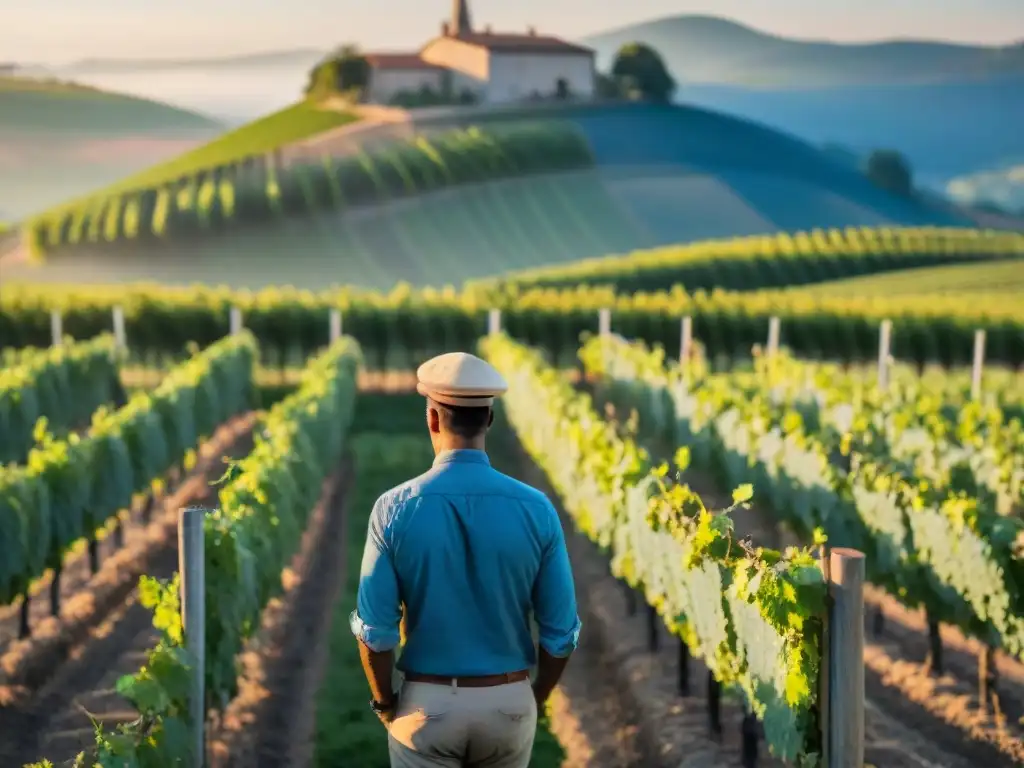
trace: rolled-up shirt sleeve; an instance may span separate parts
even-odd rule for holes
[[[542,557],[541,565],[533,592],[534,609],[539,631],[539,645],[552,656],[563,658],[571,654],[578,645],[581,623],[578,614],[574,583],[563,531],[555,510],[550,508],[550,536]]]
[[[397,580],[387,536],[387,526],[390,510],[383,496],[375,504],[370,518],[362,562],[357,599],[357,609],[350,615],[350,628],[354,635],[373,651],[384,652],[394,649],[400,642],[401,605]]]

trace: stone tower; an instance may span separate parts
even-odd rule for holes
[[[468,0],[453,0],[452,9],[452,16],[449,28],[451,36],[457,37],[472,33],[472,27],[470,14],[468,4]]]

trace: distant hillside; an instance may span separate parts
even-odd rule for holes
[[[72,82],[52,79],[31,79],[19,77],[0,77],[0,135],[18,132],[76,134],[93,133],[128,135],[190,131],[208,132],[222,129],[222,124],[204,115],[147,99],[105,91]]]
[[[806,89],[758,89],[711,85],[682,85],[676,97],[683,102],[747,117],[799,136],[815,143],[838,143],[863,154],[880,147],[898,149],[910,159],[919,180],[941,189],[951,178],[1024,160],[1024,75],[973,81],[959,81],[947,83],[867,85]]]
[[[19,78],[0,78],[0,212],[17,219],[189,150],[220,133],[224,126],[206,116],[153,101],[54,80],[31,80]]]
[[[635,40],[649,43],[661,52],[679,84],[675,98],[683,103],[719,110],[761,122],[818,144],[839,142],[862,154],[881,147],[901,150],[911,161],[918,181],[939,190],[952,178],[1024,161],[1024,61],[1024,43],[1005,47],[975,46],[923,41],[895,41],[855,44],[787,39],[767,34],[724,19],[700,16],[677,16],[631,26],[585,39],[599,54],[599,65],[605,67],[621,44]]]
[[[1009,75],[1024,76],[1024,40],[1014,46],[977,46],[914,40],[898,40],[856,44],[790,39],[768,34],[729,20],[708,16],[680,15],[637,24],[588,37],[583,41],[598,50],[600,66],[606,67],[617,49],[626,42],[639,41],[647,42],[661,51],[671,69],[682,82],[774,87],[818,88],[863,84],[926,83],[981,79]]]
[[[61,69],[66,72],[80,74],[139,72],[155,70],[260,67],[268,68],[285,66],[308,67],[322,58],[325,52],[317,49],[300,48],[294,49],[214,57],[158,59],[101,59],[97,58],[81,60]]]
[[[591,257],[696,240],[826,228],[970,224],[963,216],[888,194],[804,142],[747,121],[693,108],[626,103],[438,110],[430,114],[404,113],[407,120],[339,127],[308,139],[281,154],[286,166],[311,162],[310,166],[278,174],[273,190],[289,189],[289,215],[257,218],[229,213],[215,232],[195,231],[184,249],[175,238],[164,243],[129,237],[114,248],[95,239],[68,252],[58,251],[36,270],[20,262],[0,270],[0,280],[108,282],[113,280],[210,281],[249,287],[285,282],[306,287],[345,283],[385,289],[402,280],[421,285],[447,283]],[[393,151],[396,142],[419,148],[429,158],[429,147],[407,140],[418,135],[451,148],[453,168],[479,167],[479,179],[487,179],[491,162],[458,160],[458,150],[467,137],[456,138],[451,129],[472,127],[497,132],[522,119],[571,122],[588,144],[591,166],[574,172],[544,173],[440,189],[421,170],[421,159]],[[364,187],[348,175],[330,182],[321,157],[350,155],[369,150],[370,175],[378,177],[376,199],[353,206],[328,193],[337,186],[357,191]],[[235,178],[228,199],[250,201],[270,195],[270,188],[257,176]],[[157,183],[179,173],[183,160],[138,178]],[[191,212],[191,198],[178,195],[172,204]]]

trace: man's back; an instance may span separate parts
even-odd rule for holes
[[[400,602],[405,605],[407,641],[398,665],[403,671],[432,675],[469,676],[490,675],[526,669],[537,662],[529,618],[535,612],[541,646],[554,656],[564,656],[576,645],[579,629],[570,568],[558,516],[544,494],[492,469],[484,451],[457,450],[441,452],[430,471],[384,494],[374,507],[368,536],[357,612],[363,635],[391,646],[392,627],[397,631],[395,615],[382,615],[379,606],[388,604],[392,580]]]

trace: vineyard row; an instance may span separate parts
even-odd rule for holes
[[[188,469],[195,460],[195,450],[221,423],[251,407],[253,370],[257,354],[255,341],[249,333],[222,340],[171,371],[153,392],[135,394],[121,409],[98,408],[87,430],[63,440],[45,434],[30,452],[26,464],[11,464],[0,468],[0,605],[6,605],[23,596],[21,635],[28,635],[28,590],[33,581],[52,568],[58,595],[60,572],[65,555],[82,538],[92,541],[100,528],[124,510],[130,509],[135,496],[152,492],[173,467]]]
[[[958,228],[921,227],[915,228],[849,228],[770,234],[700,242],[582,260],[568,265],[545,267],[467,284],[467,289],[483,291],[538,288],[567,289],[584,285],[609,286],[621,293],[662,291],[666,286],[680,285],[689,292],[719,290],[749,291],[811,284],[889,271],[959,263],[1024,258],[1024,233]]]
[[[78,428],[86,426],[93,412],[102,405],[124,405],[124,395],[120,384],[113,337],[106,333],[89,341],[46,349],[6,350],[0,362],[0,465],[24,462],[38,437],[35,432],[39,419],[46,419],[45,428],[53,435],[61,437]]]
[[[201,519],[206,600],[202,653],[191,651],[181,614],[178,577],[166,584],[144,576],[140,589],[141,603],[152,609],[161,638],[137,674],[120,679],[117,688],[138,710],[141,717],[114,733],[99,731],[93,761],[102,768],[120,768],[127,763],[158,766],[199,765],[190,734],[195,731],[190,698],[190,669],[204,668],[202,705],[197,710],[223,709],[236,694],[238,684],[236,660],[246,639],[260,626],[259,616],[270,599],[282,591],[281,573],[297,549],[310,511],[319,497],[324,480],[338,467],[355,403],[360,353],[352,339],[342,338],[308,364],[297,390],[261,418],[252,453],[231,466],[215,510],[208,511]],[[229,339],[225,344],[243,344]]]
[[[697,494],[668,474],[685,469],[685,455],[680,453],[674,467],[654,464],[647,451],[597,414],[588,395],[576,391],[539,353],[497,333],[481,342],[483,355],[502,372],[510,386],[501,403],[525,448],[550,479],[575,527],[610,554],[612,573],[640,590],[692,656],[703,659],[717,683],[739,690],[751,711],[764,725],[765,739],[775,756],[797,765],[817,766],[825,751],[826,714],[830,709],[843,737],[831,739],[842,752],[840,764],[860,765],[863,757],[863,691],[828,705],[828,686],[821,687],[828,668],[822,665],[823,643],[836,643],[832,656],[841,644],[863,642],[857,631],[826,641],[828,584],[813,550],[806,548],[780,552],[751,545],[736,536],[730,513],[748,506],[750,486],[737,487],[730,508],[709,511]],[[856,677],[860,661],[855,653],[853,664],[839,675]],[[854,556],[855,568],[863,568],[863,558]]]
[[[608,335],[591,340],[580,353],[588,372],[597,378],[602,395],[624,412],[637,412],[639,433],[664,456],[685,445],[702,475],[719,479],[722,492],[742,482],[752,485],[758,504],[806,542],[822,529],[832,545],[853,547],[867,554],[868,577],[910,608],[924,608],[931,628],[932,658],[942,659],[938,623],[948,623],[979,639],[992,652],[997,648],[1024,659],[1024,574],[1021,557],[1024,538],[1024,425],[993,406],[931,390],[920,382],[898,386],[873,385],[779,355],[762,361],[757,371],[712,374],[690,366],[665,363],[661,352]],[[991,691],[987,680],[981,680],[983,705]]]
[[[56,250],[95,245],[109,246],[129,242],[155,243],[184,241],[235,226],[270,222],[279,217],[348,209],[457,185],[539,173],[555,173],[589,166],[592,161],[587,142],[571,122],[512,123],[496,131],[474,127],[411,139],[381,150],[284,167],[248,162],[219,167],[160,186],[97,195],[51,211],[27,223],[30,250],[37,258]]]
[[[53,342],[54,329],[81,340],[110,331],[116,308],[120,308],[129,345],[136,355],[180,355],[190,344],[209,345],[231,330],[232,314],[258,338],[265,363],[308,356],[329,342],[332,310],[339,311],[346,333],[358,339],[371,369],[408,369],[435,352],[473,347],[486,328],[489,311],[499,309],[503,328],[519,341],[546,349],[557,361],[575,361],[580,334],[597,331],[599,312],[606,310],[617,332],[671,350],[681,349],[683,317],[688,317],[710,360],[748,359],[752,346],[765,343],[773,317],[781,324],[780,343],[802,357],[839,360],[848,364],[877,357],[879,329],[885,320],[892,320],[891,355],[919,366],[934,363],[950,367],[971,363],[978,329],[986,332],[986,360],[1015,367],[1024,363],[1024,311],[1017,301],[963,302],[955,298],[903,297],[880,300],[792,294],[781,292],[687,294],[680,290],[649,294],[617,295],[607,289],[539,290],[489,298],[447,290],[412,291],[402,287],[387,295],[349,291],[314,293],[288,289],[266,289],[255,293],[203,287],[183,289],[141,286],[92,289],[14,286],[0,296],[0,336],[9,347],[46,346]]]

